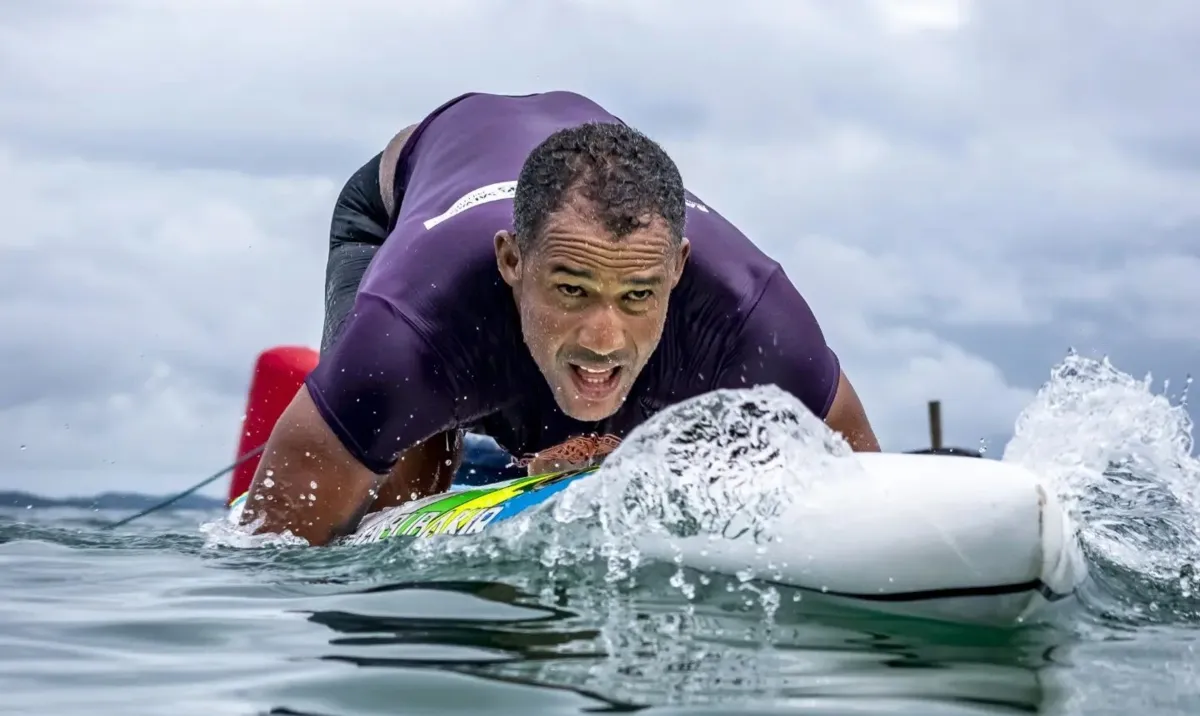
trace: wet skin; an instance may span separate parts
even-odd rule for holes
[[[499,271],[513,292],[526,345],[548,383],[561,410],[579,421],[598,421],[613,415],[625,400],[635,380],[657,347],[666,321],[670,292],[679,282],[691,248],[687,240],[673,238],[666,223],[658,217],[647,217],[640,229],[617,238],[582,211],[570,205],[550,217],[531,250],[522,255],[514,235],[503,230],[494,237]]]

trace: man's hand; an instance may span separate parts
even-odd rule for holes
[[[842,434],[855,452],[880,452],[880,446],[867,417],[863,406],[852,385],[844,373],[841,373],[833,402],[824,421],[832,429]]]
[[[313,403],[306,387],[302,387],[281,416],[268,441],[249,491],[241,519],[243,526],[262,518],[254,532],[279,534],[287,530],[314,545],[322,545],[355,529],[364,514],[380,499],[377,509],[447,488],[457,465],[462,441],[431,439],[406,451],[388,475],[377,475],[358,462],[346,449],[325,422]]]
[[[620,445],[620,439],[611,435],[581,435],[569,439],[555,446],[543,450],[524,463],[530,476],[569,470],[583,469],[597,464]]]

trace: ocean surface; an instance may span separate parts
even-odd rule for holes
[[[159,512],[112,531],[105,527],[130,512],[42,508],[0,510],[0,714],[164,715],[570,714],[643,711],[648,714],[1062,714],[1200,714],[1200,600],[1191,578],[1200,553],[1199,466],[1191,455],[1190,424],[1177,402],[1101,362],[1066,360],[1018,421],[1012,443],[989,449],[989,458],[1019,462],[1040,471],[1072,510],[1091,564],[1092,579],[1069,612],[1054,621],[1000,630],[941,625],[825,607],[738,578],[699,580],[670,564],[641,563],[614,574],[613,554],[592,548],[611,537],[612,524],[561,523],[548,515],[521,539],[433,542],[421,549],[402,542],[317,549],[244,535],[221,524],[218,512]],[[827,440],[801,438],[766,411],[743,440],[791,456],[828,450]],[[776,500],[816,479],[797,467],[795,482],[762,485]],[[732,445],[726,469],[733,475],[748,451]],[[669,494],[670,470],[658,488]]]

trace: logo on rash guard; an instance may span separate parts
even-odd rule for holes
[[[424,221],[425,228],[429,230],[448,219],[466,210],[478,205],[504,199],[513,199],[517,184],[515,180],[490,184],[476,189],[463,196],[453,203],[450,208],[441,214]]]

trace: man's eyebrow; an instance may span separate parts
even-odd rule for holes
[[[594,280],[594,274],[589,270],[570,266],[563,264],[553,264],[550,269],[552,274],[562,273],[574,277],[586,280]],[[657,287],[663,284],[663,277],[659,275],[652,275],[641,277],[631,277],[623,280],[622,284],[629,285],[648,287]]]
[[[554,264],[551,268],[551,273],[563,273],[577,278],[588,279],[594,279],[593,275],[589,270],[571,267],[564,264]]]
[[[651,275],[653,276],[641,277],[630,277],[622,282],[628,285],[631,285],[649,287],[655,287],[660,286],[663,282],[663,278],[658,275]]]

